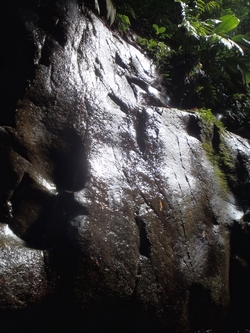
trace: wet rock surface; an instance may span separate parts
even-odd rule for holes
[[[250,326],[248,315],[250,309],[248,280],[250,275],[249,162],[250,145],[247,140],[226,132],[220,138],[215,129],[211,135],[210,142],[216,152],[222,139],[230,165],[224,161],[227,186],[223,186],[215,166],[204,149],[203,124],[197,114],[168,108],[165,93],[154,65],[138,48],[133,38],[127,43],[88,9],[76,1],[11,1],[3,1],[0,24],[1,51],[0,86],[1,103],[0,124],[0,207],[0,318],[1,332],[35,332],[63,332],[185,332],[210,330],[243,330]]]

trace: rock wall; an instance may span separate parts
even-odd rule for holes
[[[219,133],[217,127],[211,124],[208,136],[206,125],[196,113],[172,109],[167,106],[166,95],[155,67],[137,46],[133,36],[123,39],[92,12],[77,1],[15,0],[10,3],[6,0],[2,5],[0,25],[1,52],[0,87],[1,104],[0,123],[0,202],[0,257],[0,318],[1,332],[35,332],[78,332],[184,332],[227,329],[233,332],[249,327],[249,229],[249,160],[250,146],[248,141],[229,132]],[[215,164],[204,147],[208,143],[215,153],[221,154],[222,142],[228,163]]]

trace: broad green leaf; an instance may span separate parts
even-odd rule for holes
[[[242,38],[243,42],[247,45],[250,46],[250,41],[244,38]]]
[[[230,39],[229,38],[225,38],[219,35],[215,34],[209,36],[207,36],[206,39],[210,44],[212,47],[212,45],[217,43],[223,46],[229,50],[230,50],[234,48],[238,50],[241,55],[244,55],[244,52],[242,48],[237,43]]]
[[[215,29],[215,33],[220,34],[222,34],[230,31],[236,28],[238,25],[240,21],[238,18],[233,15],[226,15],[220,18],[221,22]]]
[[[157,24],[153,24],[152,26],[155,30],[157,35],[159,32],[159,28]]]
[[[242,55],[244,55],[244,51],[243,50],[238,44],[233,41],[233,40],[221,37],[220,40],[220,41],[224,46],[230,50],[230,49],[234,48],[238,50],[241,54]]]
[[[242,35],[237,35],[232,38],[232,40],[241,46],[245,48],[250,49],[250,41],[248,36],[244,35],[240,34]]]
[[[246,73],[246,83],[249,84],[250,82],[250,72]]]
[[[160,27],[158,31],[159,34],[164,33],[166,30],[166,28],[164,27]]]

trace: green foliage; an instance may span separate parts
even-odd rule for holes
[[[129,17],[126,15],[121,14],[117,14],[116,18],[116,22],[118,30],[121,32],[126,33],[131,25],[131,23]]]
[[[153,24],[152,26],[155,30],[156,35],[158,35],[163,34],[166,30],[166,28],[164,27],[158,27],[158,25],[157,24]]]
[[[220,133],[224,133],[225,129],[225,128],[222,122],[217,118],[216,118],[214,114],[213,114],[211,109],[207,109],[202,108],[198,109],[198,112],[202,121],[206,128],[211,126],[216,126]]]
[[[222,16],[218,19],[207,18],[204,20],[200,20],[200,16],[209,8],[215,8],[215,6],[205,6],[203,2],[199,2],[196,11],[185,3],[180,2],[182,8],[181,13],[183,19],[179,26],[187,37],[186,44],[180,46],[173,59],[177,63],[181,62],[181,58],[185,61],[185,65],[182,65],[182,70],[179,76],[184,77],[182,82],[171,72],[170,76],[174,77],[173,81],[175,85],[173,95],[177,95],[176,91],[181,91],[181,98],[173,98],[174,102],[181,101],[175,106],[182,107],[206,107],[213,108],[214,112],[223,112],[223,106],[231,94],[248,89],[247,85],[249,81],[249,48],[248,37],[244,35],[234,35],[234,30],[239,26],[239,19],[232,14]],[[189,64],[185,59],[190,59]]]
[[[161,66],[162,62],[166,61],[171,52],[171,49],[165,43],[152,38],[148,40],[147,38],[141,38],[139,36],[137,40],[139,44],[147,50],[149,54],[151,54],[154,58],[157,64]]]
[[[166,28],[164,27],[158,27],[158,25],[153,23],[152,27],[155,32],[156,36],[154,38],[150,38],[150,39],[138,37],[138,43],[148,51],[148,53],[152,55],[156,61],[157,64],[160,65],[165,62],[166,62],[171,52],[171,48],[164,43],[166,42],[164,42],[159,39],[164,39],[166,36],[165,31],[166,33]]]
[[[231,154],[230,150],[227,146],[224,139],[225,133],[225,128],[221,121],[216,118],[209,109],[199,109],[198,111],[200,118],[200,123],[202,130],[202,144],[203,148],[207,155],[209,160],[212,164],[214,169],[214,173],[217,180],[221,188],[225,194],[228,192],[229,186],[228,184],[232,185],[236,182],[234,161]],[[217,144],[215,146],[213,143],[214,135],[216,131],[219,137]]]
[[[227,180],[225,173],[222,169],[220,165],[220,156],[216,154],[212,146],[209,142],[204,142],[202,145],[203,148],[207,155],[209,160],[212,164],[213,165],[214,173],[215,177],[221,188],[225,195],[226,194],[229,192]]]
[[[202,0],[125,0],[114,0],[118,13],[116,21],[119,30],[123,32],[133,29],[138,35],[138,42],[155,60],[164,75],[171,105],[180,108],[200,108],[211,109],[214,114],[219,113],[223,114],[227,124],[232,131],[233,124],[243,123],[243,119],[250,119],[249,101],[250,67],[250,6],[248,0],[220,0],[216,1]],[[245,131],[245,135],[250,138],[250,131]]]
[[[237,33],[240,34],[244,34],[249,33],[250,29],[249,15],[250,9],[250,4],[248,0],[224,0],[223,3],[222,11],[221,9],[222,14],[220,15],[233,14],[240,19],[240,24],[237,29]]]
[[[240,21],[238,18],[233,15],[225,15],[220,18],[221,22],[215,27],[214,32],[221,35],[225,33],[226,34],[230,31],[236,28],[238,25]]]
[[[234,132],[235,132],[236,129],[238,134],[243,136],[249,138],[250,128],[250,93],[249,90],[246,94],[242,94],[238,93],[234,95],[230,96],[229,105],[224,111],[223,120],[228,130]]]

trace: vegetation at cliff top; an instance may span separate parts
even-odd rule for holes
[[[138,34],[138,42],[155,60],[164,76],[165,83],[171,106],[184,109],[201,108],[211,109],[214,114],[221,114],[223,121],[228,129],[246,137],[250,139],[250,2],[246,0],[221,0],[217,1],[203,0],[116,0],[114,2],[118,14],[114,26],[124,33],[131,29]]]

